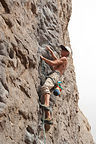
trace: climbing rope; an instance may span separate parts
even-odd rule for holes
[[[46,138],[45,129],[45,125],[44,121],[45,117],[45,112],[44,107],[42,111],[43,115],[43,120],[42,124],[44,137],[44,144],[46,144]]]

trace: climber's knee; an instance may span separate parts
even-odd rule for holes
[[[41,88],[41,92],[42,96],[47,95],[45,94],[50,94],[50,89],[48,87],[42,86]]]

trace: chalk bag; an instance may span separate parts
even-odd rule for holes
[[[63,82],[59,81],[58,80],[56,88],[54,89],[53,94],[56,96],[60,95],[63,88],[61,87],[61,83]]]

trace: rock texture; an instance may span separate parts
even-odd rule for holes
[[[63,44],[70,46],[70,41],[68,31],[68,23],[70,19],[72,9],[71,0],[0,0],[0,144],[44,144],[44,137],[42,125],[41,120],[42,112],[39,106],[40,92],[39,90],[41,85],[44,83],[46,76],[51,70],[44,62],[40,60],[40,54],[50,58],[50,54],[45,51],[45,46],[48,45],[52,48],[57,56],[59,56],[59,52],[58,45]],[[93,140],[90,131],[90,127],[87,120],[80,111],[78,107],[78,92],[76,84],[74,68],[73,63],[71,55],[68,61],[69,64],[64,74],[63,81],[63,89],[61,97],[56,97],[52,96],[50,105],[52,106],[53,110],[54,125],[50,129],[46,134],[46,144],[93,144]]]

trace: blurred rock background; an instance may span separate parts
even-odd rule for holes
[[[71,47],[70,42],[68,30],[68,22],[69,22],[72,10],[72,5],[71,0],[12,0],[0,0],[0,144],[44,144],[44,139],[43,130],[41,121],[42,113],[39,107],[40,91],[40,86],[44,83],[47,73],[51,72],[51,68],[47,65],[40,59],[40,55],[43,55],[49,58],[51,58],[49,53],[46,50],[46,45],[49,45],[57,56],[59,57],[59,44],[63,44]],[[87,120],[79,109],[78,106],[78,92],[77,88],[73,63],[72,56],[68,57],[68,66],[64,74],[63,79],[63,89],[61,97],[56,97],[52,96],[50,104],[53,109],[53,120],[54,124],[46,134],[46,143],[49,144],[94,144],[93,139],[90,133],[91,128]]]

